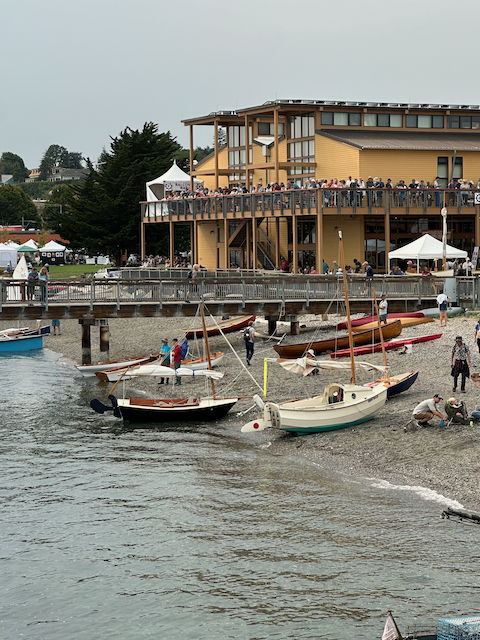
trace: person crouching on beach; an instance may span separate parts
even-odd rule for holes
[[[439,394],[435,394],[433,398],[423,401],[417,405],[413,411],[413,418],[418,421],[418,426],[422,427],[426,426],[431,419],[435,416],[439,417],[442,421],[447,419],[438,409],[438,402],[444,398]]]
[[[454,380],[453,392],[456,392],[459,374],[461,376],[461,392],[465,394],[465,382],[467,377],[470,377],[470,371],[471,361],[469,348],[463,341],[462,336],[457,336],[455,340],[455,344],[452,350],[451,359],[451,374]]]

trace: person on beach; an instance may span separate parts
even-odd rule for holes
[[[62,334],[61,333],[60,324],[60,320],[58,319],[52,319],[52,323],[51,323],[53,330],[53,335],[56,335],[58,329],[58,335]]]
[[[474,339],[477,345],[477,347],[480,354],[480,317],[475,327],[475,334]]]
[[[378,306],[379,312],[379,316],[380,322],[386,324],[387,320],[388,310],[388,301],[386,300],[386,296],[387,295],[383,294],[381,296],[381,300]]]
[[[171,348],[166,337],[162,341],[161,353],[158,359],[161,365],[164,366],[169,367],[170,365]],[[164,383],[169,384],[169,378],[160,377],[159,385]]]
[[[451,374],[454,380],[453,392],[456,392],[459,374],[461,377],[461,392],[465,394],[465,384],[466,378],[470,377],[470,371],[471,361],[469,348],[464,342],[461,336],[457,336],[452,350],[451,359]]]
[[[176,372],[181,366],[181,347],[179,343],[178,344],[178,339],[174,338],[172,342],[173,346],[173,358],[174,368]],[[176,378],[175,385],[181,385],[181,377],[177,375]]]
[[[244,336],[246,351],[246,359],[247,365],[251,366],[251,360],[254,354],[255,331],[253,327],[253,321],[249,321],[248,326],[244,332]]]
[[[437,304],[439,308],[440,318],[440,327],[447,326],[447,313],[448,303],[452,299],[444,294],[443,289],[441,289],[437,298]]]
[[[468,416],[468,413],[465,402],[459,401],[454,397],[450,397],[445,404],[445,411],[449,419],[454,423],[461,424],[465,425],[470,423],[470,420]]]
[[[431,398],[426,400],[418,404],[413,411],[413,417],[417,422],[418,426],[422,427],[426,426],[431,419],[435,416],[439,417],[442,421],[447,419],[438,409],[438,402],[444,398],[440,394],[436,394]]]

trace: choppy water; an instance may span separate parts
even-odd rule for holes
[[[195,432],[138,430],[115,433],[103,428],[109,421],[91,412],[87,402],[95,395],[96,382],[77,377],[47,349],[35,354],[1,358],[0,435],[0,563],[2,591],[0,602],[0,639],[5,640],[89,640],[161,638],[174,640],[281,639],[380,639],[387,609],[392,609],[401,625],[419,620],[434,622],[445,615],[479,613],[479,528],[438,519],[444,505],[438,496],[367,480],[357,481],[325,474],[319,467],[300,460],[272,456],[268,451],[255,448],[239,431],[208,425]]]

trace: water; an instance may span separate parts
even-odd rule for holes
[[[113,418],[94,415],[87,402],[98,393],[97,382],[78,377],[51,352],[45,351],[1,359],[1,415],[0,518],[2,597],[0,604],[0,637],[4,640],[91,640],[160,638],[176,640],[279,639],[380,639],[387,609],[392,609],[401,626],[419,620],[435,623],[439,617],[479,613],[479,528],[438,518],[446,503],[436,493],[364,479],[337,477],[308,462],[277,456],[252,446],[252,441],[230,427],[207,425],[194,431],[112,431]]]

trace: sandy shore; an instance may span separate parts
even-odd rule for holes
[[[419,379],[410,390],[387,403],[377,418],[357,427],[329,433],[295,437],[271,429],[255,434],[241,434],[254,446],[266,447],[274,455],[304,456],[326,469],[361,477],[371,477],[397,484],[427,487],[461,503],[467,508],[480,511],[480,493],[478,487],[478,474],[480,466],[480,425],[476,422],[473,427],[456,425],[441,429],[437,418],[427,428],[419,428],[411,421],[411,413],[416,404],[438,392],[447,400],[452,394],[452,379],[450,375],[450,355],[456,334],[463,336],[472,352],[472,371],[480,371],[480,356],[474,342],[474,329],[476,317],[450,318],[447,328],[440,329],[438,321],[402,330],[402,337],[443,332],[442,338],[432,342],[414,345],[412,355],[403,355],[397,351],[387,353],[392,374],[420,369]],[[200,325],[200,320],[155,318],[139,318],[132,320],[122,319],[110,320],[110,350],[108,358],[115,360],[159,351],[162,337],[183,339],[183,328]],[[268,378],[268,398],[278,400],[317,395],[331,379],[347,382],[351,372],[321,372],[319,376],[302,377],[285,371],[275,364],[270,364]],[[61,336],[46,336],[43,346],[62,354],[61,360],[69,366],[82,361],[80,326],[76,320],[61,320]],[[225,357],[221,367],[227,374],[219,384],[218,394],[251,395],[259,390],[232,353]],[[304,316],[301,321],[302,327],[301,337],[287,336],[286,342],[302,341],[336,334],[333,326],[341,317],[330,316],[326,322],[315,316]],[[275,357],[272,344],[258,339],[252,366],[247,369],[263,387],[264,357]],[[236,414],[252,405],[251,400],[243,399],[221,425],[237,433],[243,423],[254,418],[253,411],[241,419]],[[471,411],[480,400],[480,391],[468,380],[467,393],[458,395]],[[92,363],[108,359],[99,351],[99,330],[95,326],[92,330]],[[158,396],[158,387],[153,381],[136,380],[134,389]],[[187,395],[198,395],[204,392],[205,381],[183,381]],[[245,349],[241,336],[237,333],[228,336],[243,362]],[[223,339],[217,336],[210,340],[211,349],[226,351]],[[370,382],[373,378],[371,374],[359,370],[357,383]],[[377,364],[383,364],[382,354],[375,354],[361,359]],[[257,331],[267,334],[267,323],[261,318],[255,324]],[[99,384],[99,398],[107,398],[109,386]],[[176,395],[172,386],[162,388],[162,397]],[[288,331],[289,324],[279,324],[279,330]],[[6,328],[8,323],[2,322],[0,329]],[[330,355],[326,354],[317,359],[327,359]]]

